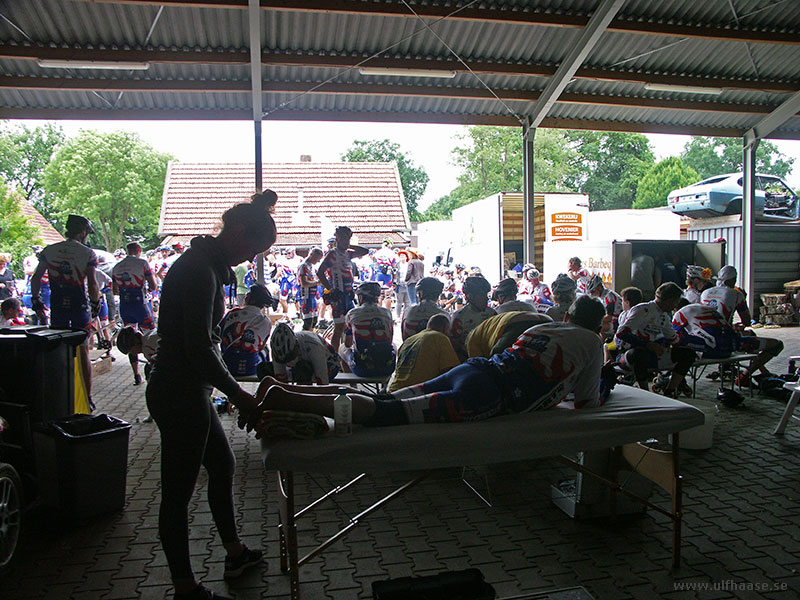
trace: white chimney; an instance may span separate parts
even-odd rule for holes
[[[300,156],[300,162],[310,162],[313,160],[312,159],[311,155],[305,154],[304,154]]]

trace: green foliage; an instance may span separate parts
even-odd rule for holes
[[[462,169],[458,187],[432,204],[421,216],[422,221],[448,219],[454,209],[499,192],[521,191],[523,183],[523,153],[522,134],[520,128],[506,127],[475,126],[469,128],[466,134],[459,136],[461,144],[452,150],[453,162]],[[575,191],[564,182],[574,167],[570,159],[568,146],[563,131],[542,128],[536,132],[534,140],[534,183],[536,192]]]
[[[635,201],[632,207],[637,209],[652,208],[667,205],[667,195],[673,190],[687,186],[699,180],[697,172],[690,167],[686,166],[679,157],[670,157],[654,165],[647,173],[638,184]]]
[[[410,156],[400,150],[400,145],[384,138],[384,140],[355,140],[352,145],[340,159],[344,162],[396,162],[400,179],[408,210],[410,219],[418,220],[417,206],[426,189],[430,177],[423,168],[415,165]]]
[[[64,143],[64,134],[60,127],[49,123],[31,129],[24,125],[10,126],[5,122],[0,129],[0,174],[10,186],[31,202],[45,218],[52,221],[55,216],[52,201],[44,192],[43,179],[44,170],[58,147]]]
[[[597,210],[630,208],[635,200],[638,183],[655,161],[649,140],[645,135],[637,133],[617,132],[567,131],[566,136],[574,156],[575,168],[570,173],[566,183],[568,187],[589,195],[591,210]]]
[[[0,181],[0,252],[12,254],[11,269],[17,277],[22,277],[22,259],[30,253],[32,244],[41,243],[39,236],[40,230],[22,211],[20,205],[22,198],[16,191],[10,190],[4,182]]]
[[[81,214],[92,220],[99,239],[90,239],[90,244],[96,247],[100,244],[110,251],[122,247],[127,241],[137,241],[146,246],[155,243],[166,168],[171,156],[156,151],[141,140],[137,134],[121,131],[106,133],[84,130],[77,136],[68,140],[58,151],[45,171],[45,189],[54,196],[56,211],[62,218],[71,212]]]
[[[717,175],[743,171],[743,151],[741,138],[702,137],[694,136],[685,146],[681,156],[685,164],[695,170],[698,174],[698,181]],[[772,142],[762,139],[756,152],[756,172],[774,175],[785,178],[791,170],[794,159],[783,155]]]

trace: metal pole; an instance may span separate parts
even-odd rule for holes
[[[755,197],[756,183],[755,179],[756,167],[756,151],[761,139],[755,138],[748,142],[747,138],[743,138],[743,180],[742,185],[743,189],[742,208],[742,234],[741,239],[742,249],[742,262],[739,280],[743,288],[747,293],[747,299],[750,312],[754,316],[755,300],[756,294],[754,276],[754,247]],[[745,322],[745,327],[751,324]]]
[[[523,129],[523,242],[523,263],[534,263],[535,248],[534,188],[534,145],[535,129],[525,125]],[[541,264],[536,266],[541,268]]]
[[[254,127],[255,149],[254,155],[255,187],[256,192],[261,192],[263,188],[262,149],[262,96],[261,65],[262,57],[260,33],[260,20],[261,12],[259,0],[248,0],[249,37],[250,45],[251,91]],[[264,285],[264,254],[259,252],[256,261],[257,282]]]

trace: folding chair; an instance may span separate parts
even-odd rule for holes
[[[800,382],[788,382],[784,384],[784,389],[790,390],[792,392],[790,398],[782,415],[778,425],[772,434],[777,435],[783,435],[786,427],[790,418],[800,421],[800,417],[798,417],[793,414],[800,398]]]

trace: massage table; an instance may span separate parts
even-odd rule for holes
[[[562,460],[582,473],[596,477],[612,489],[612,509],[616,493],[622,493],[669,517],[673,524],[673,566],[677,568],[680,557],[682,482],[679,467],[679,431],[704,424],[704,414],[699,410],[681,402],[628,386],[618,385],[603,407],[575,410],[561,405],[550,410],[502,416],[479,422],[413,425],[377,428],[354,427],[352,436],[336,437],[331,434],[312,440],[261,440],[265,470],[278,472],[279,530],[282,571],[289,573],[292,599],[299,600],[299,568],[346,534],[368,515],[422,481],[433,469],[485,465],[558,456],[584,451],[612,448],[618,468],[632,469],[666,490],[672,497],[671,510],[667,510],[629,492],[612,477],[600,476],[575,461],[562,456]],[[349,520],[346,526],[303,557],[298,557],[297,520],[322,503],[348,488],[367,474],[393,473],[399,471],[418,471],[413,478]],[[306,507],[296,511],[294,493],[294,473],[356,476],[352,480],[333,489]],[[653,437],[662,438],[672,433],[672,452],[661,451],[636,443]]]

